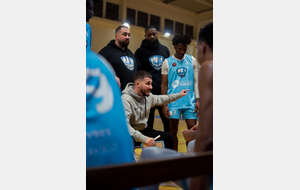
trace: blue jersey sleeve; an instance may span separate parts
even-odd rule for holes
[[[87,22],[86,25],[86,49],[89,49],[87,50],[91,49],[92,35],[92,31],[90,26]]]

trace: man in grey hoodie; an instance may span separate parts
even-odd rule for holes
[[[129,131],[130,135],[134,138],[135,142],[141,142],[146,144],[150,146],[154,145],[155,143],[153,138],[159,135],[161,137],[157,140],[163,140],[166,148],[173,149],[173,136],[169,133],[161,131],[157,131],[153,129],[147,129],[147,123],[149,116],[151,107],[158,106],[172,102],[186,95],[188,90],[182,90],[180,93],[168,95],[154,95],[150,92],[152,88],[152,75],[145,71],[138,71],[135,75],[133,81],[128,83],[125,88],[122,92],[122,98],[124,106],[126,117],[127,124]]]

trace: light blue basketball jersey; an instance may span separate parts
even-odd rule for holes
[[[91,49],[92,35],[92,31],[90,26],[87,22],[86,25],[86,49]]]
[[[169,104],[169,109],[187,109],[191,108],[194,109],[195,107],[194,83],[194,71],[193,67],[192,56],[187,54],[186,53],[184,57],[181,61],[172,56],[166,59],[168,63],[169,70],[168,75],[168,89],[167,94],[173,94],[181,92],[181,90],[185,89],[189,89],[191,91],[187,91],[187,95]]]
[[[133,141],[130,135],[126,124],[124,108],[121,99],[121,91],[117,84],[112,68],[106,60],[90,50],[86,50],[86,55],[86,167],[99,166],[109,164],[125,163],[134,161],[133,153],[134,149]]]

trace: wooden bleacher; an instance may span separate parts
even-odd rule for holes
[[[178,158],[170,159],[160,159],[148,161],[142,161],[135,163],[116,165],[107,166],[90,169],[86,169],[86,190],[92,190],[94,189],[101,190],[107,189],[112,190],[118,190],[144,186],[153,184],[157,184],[161,182],[176,180],[184,178],[213,173],[213,151],[208,151],[206,152],[198,153],[191,156],[187,156]]]

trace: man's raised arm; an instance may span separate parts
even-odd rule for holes
[[[168,67],[168,63],[166,59],[165,59],[162,65],[161,72],[161,95],[165,95],[167,94],[168,84],[168,72],[169,68]],[[164,105],[162,107],[163,109],[163,113],[165,118],[169,119],[169,112],[168,105]]]

